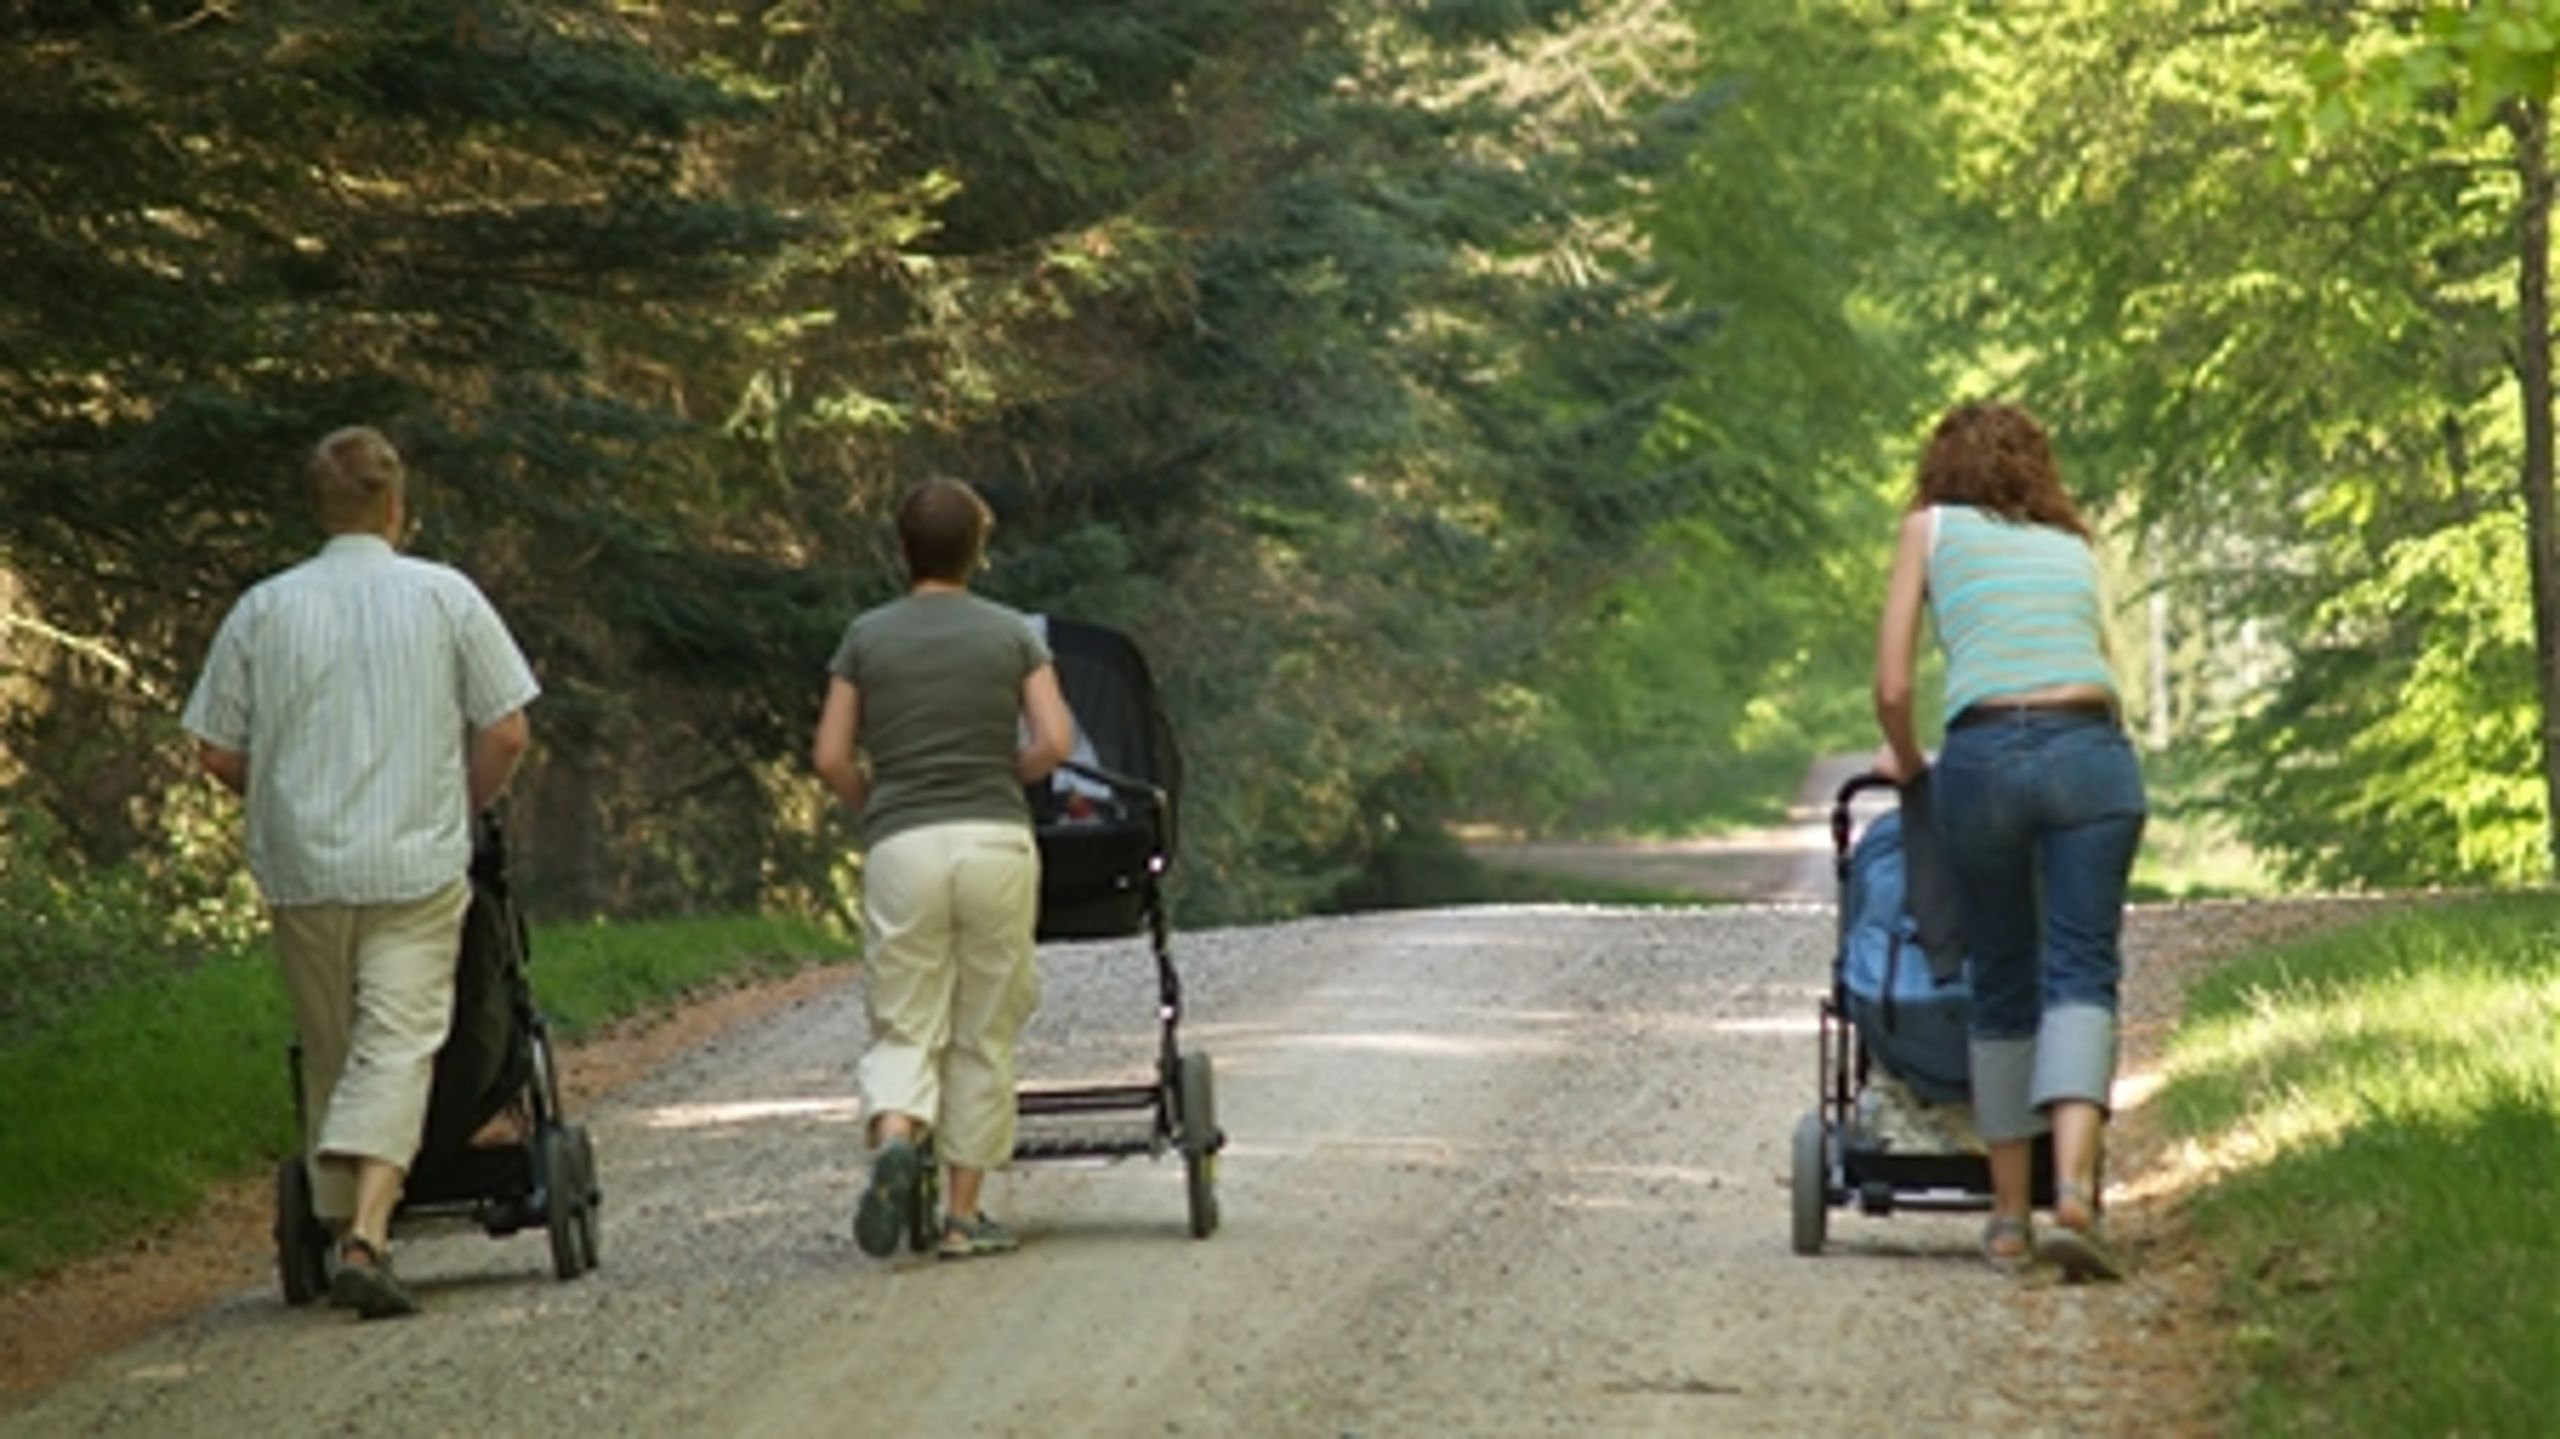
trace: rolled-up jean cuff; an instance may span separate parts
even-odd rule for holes
[[[2108,1110],[2118,1055],[2118,1026],[2116,1012],[2103,1006],[2079,1004],[2047,1007],[2043,1012],[2035,1046],[2031,1100],[2039,1109],[2057,1102],[2086,1101]]]
[[[2045,1131],[2045,1120],[2030,1099],[2030,1084],[2037,1065],[2037,1041],[2030,1039],[1977,1039],[1970,1041],[1971,1081],[1977,1130],[1985,1141],[1996,1142],[2030,1138]]]

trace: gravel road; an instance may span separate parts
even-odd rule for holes
[[[607,1196],[602,1270],[555,1283],[539,1234],[494,1241],[474,1230],[403,1235],[401,1258],[429,1313],[374,1326],[244,1289],[98,1361],[0,1418],[7,1435],[1305,1435],[2161,1433],[2159,1410],[2127,1368],[2102,1362],[2101,1335],[2139,1335],[2160,1321],[2167,1286],[2148,1271],[2121,1287],[2075,1288],[2000,1278],[1975,1258],[1970,1216],[1834,1213],[1828,1251],[1806,1259],[1788,1250],[1788,1133],[1814,1096],[1814,1010],[1832,939],[1827,905],[1775,904],[1687,910],[1524,908],[1424,911],[1176,935],[1192,1008],[1185,1044],[1213,1056],[1228,1147],[1219,1181],[1225,1227],[1207,1242],[1188,1237],[1179,1161],[1018,1168],[991,1181],[990,1207],[1025,1235],[1019,1255],[962,1263],[864,1258],[848,1237],[860,1172],[851,1094],[860,994],[850,982],[686,1054],[578,1116],[594,1128]],[[1046,951],[1046,998],[1025,1045],[1028,1078],[1072,1081],[1142,1074],[1153,1050],[1152,985],[1142,945],[1115,943]],[[2206,907],[2138,912],[2134,953],[2188,952],[2241,911]]]

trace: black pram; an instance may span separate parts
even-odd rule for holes
[[[1180,1154],[1185,1168],[1190,1233],[1205,1239],[1219,1226],[1215,1167],[1226,1137],[1217,1125],[1210,1056],[1178,1046],[1183,990],[1172,957],[1163,881],[1176,853],[1182,761],[1145,657],[1127,635],[1097,624],[1044,616],[1042,623],[1062,690],[1078,726],[1074,755],[1051,780],[1027,787],[1042,868],[1036,937],[1045,944],[1148,936],[1157,980],[1159,1043],[1153,1082],[1080,1086],[1026,1085],[1017,1090],[1017,1164]],[[921,1253],[939,1241],[939,1176],[928,1152],[910,1208],[910,1245]]]
[[[504,835],[494,814],[484,814],[475,827],[470,899],[460,946],[451,1029],[437,1057],[424,1135],[394,1220],[457,1216],[476,1222],[494,1237],[541,1225],[548,1233],[554,1272],[564,1282],[594,1268],[600,1260],[600,1192],[590,1139],[583,1126],[564,1122],[548,1028],[533,1001],[528,930],[509,883]],[[278,1164],[275,1239],[283,1294],[289,1304],[306,1304],[328,1293],[332,1237],[314,1212],[308,1169],[298,1153]],[[512,1109],[518,1137],[500,1144],[473,1145],[484,1125]],[[300,1045],[287,1052],[299,1133],[304,1132]]]

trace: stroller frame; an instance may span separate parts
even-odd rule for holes
[[[1220,1222],[1215,1193],[1216,1160],[1226,1138],[1215,1122],[1212,1064],[1206,1052],[1181,1050],[1182,984],[1173,962],[1160,878],[1171,854],[1172,797],[1160,786],[1094,765],[1070,761],[1061,768],[1141,802],[1157,841],[1147,862],[1143,915],[1158,986],[1158,1052],[1153,1083],[1022,1087],[1017,1090],[1017,1114],[1027,1118],[1145,1114],[1146,1131],[1029,1134],[1016,1143],[1015,1162],[1162,1157],[1168,1150],[1180,1152],[1184,1162],[1191,1233],[1198,1238],[1209,1238]]]
[[[514,1111],[522,1121],[520,1138],[505,1146],[421,1145],[392,1223],[442,1218],[469,1220],[496,1238],[537,1226],[546,1230],[556,1278],[567,1282],[597,1267],[600,1260],[600,1189],[589,1132],[565,1120],[547,1023],[535,1005],[527,967],[530,953],[526,924],[511,895],[503,831],[494,813],[481,815],[470,870],[475,924],[466,920],[465,934],[494,932],[502,942],[496,956],[463,954],[458,963],[488,965],[487,978],[503,987],[512,1030],[523,1045],[522,1078],[496,1112]],[[328,1294],[334,1238],[315,1213],[305,1154],[298,1152],[278,1163],[274,1235],[281,1288],[287,1304],[302,1306]],[[308,1133],[303,1090],[304,1049],[297,1038],[287,1045],[287,1065],[298,1134]]]
[[[1830,984],[1818,1007],[1819,1064],[1816,1106],[1799,1119],[1791,1147],[1792,1249],[1801,1255],[1819,1254],[1826,1240],[1829,1210],[1855,1203],[1861,1213],[1883,1217],[1898,1209],[1975,1213],[1993,1207],[1988,1156],[1963,1150],[1897,1151],[1861,1140],[1856,1127],[1857,1105],[1876,1065],[1849,1014],[1844,968],[1852,913],[1846,893],[1851,871],[1854,800],[1869,791],[1894,788],[1893,781],[1869,772],[1851,777],[1837,791],[1829,820],[1835,879],[1840,890],[1839,927],[1830,968]],[[2049,1207],[2054,1193],[2050,1136],[2037,1136],[2031,1168],[2034,1206]]]

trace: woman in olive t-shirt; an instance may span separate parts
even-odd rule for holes
[[[940,1254],[955,1258],[1012,1249],[1013,1237],[978,1209],[983,1173],[1010,1160],[1015,1136],[1014,1043],[1038,999],[1033,957],[1039,868],[1023,786],[1046,777],[1069,752],[1074,728],[1045,645],[1023,614],[970,593],[967,579],[980,568],[992,515],[965,483],[937,478],[909,493],[896,517],[911,589],[904,597],[856,616],[835,654],[813,751],[815,768],[839,799],[862,814],[869,1043],[858,1068],[873,1164],[855,1216],[856,1239],[866,1253],[887,1258],[907,1231],[921,1160],[914,1144],[928,1127],[949,1173]]]

